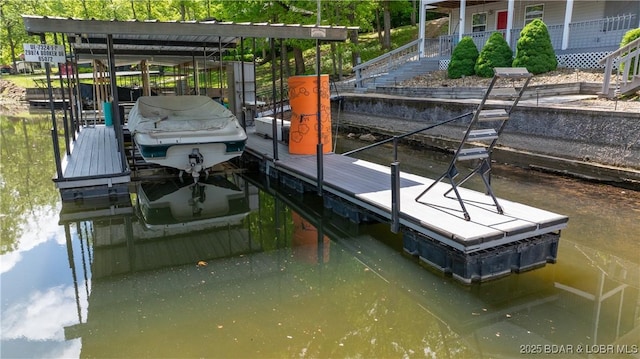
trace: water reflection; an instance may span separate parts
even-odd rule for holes
[[[618,343],[629,345],[612,347],[632,354],[638,341],[632,336],[639,323],[631,314],[639,303],[637,266],[574,243],[567,247],[563,264],[468,287],[429,271],[384,243],[395,242],[384,225],[374,224],[358,227],[323,212],[322,206],[308,205],[316,199],[291,194],[258,178],[236,177],[234,191],[240,188],[245,203],[254,204],[241,225],[212,223],[207,231],[199,224],[196,231],[181,230],[179,235],[168,234],[169,227],[158,237],[142,236],[149,227],[134,217],[93,221],[92,249],[84,257],[92,257],[91,270],[83,276],[92,276],[85,319],[65,327],[66,339],[81,338],[81,356],[139,357],[174,356],[266,357],[386,356],[511,357],[538,349],[582,356],[589,345]],[[177,203],[188,203],[200,195],[192,188],[181,186],[171,197]],[[143,208],[148,195],[138,194],[138,207]],[[87,291],[78,283],[76,293]],[[585,259],[591,265],[584,269]]]
[[[288,193],[270,178],[232,175],[209,180],[197,187],[174,181],[141,183],[132,195],[106,202],[86,202],[61,205],[49,176],[33,176],[28,181],[13,172],[27,157],[20,150],[48,137],[48,127],[33,123],[12,122],[11,128],[2,120],[3,138],[17,151],[2,145],[3,250],[0,279],[2,292],[1,357],[433,357],[472,358],[519,357],[527,353],[565,350],[559,357],[592,357],[595,351],[636,353],[640,329],[640,260],[637,254],[637,194],[532,173],[496,175],[495,184],[502,196],[567,214],[573,219],[561,238],[558,263],[536,270],[466,287],[402,255],[401,238],[390,233],[388,226],[377,224],[357,225],[324,211],[320,197]],[[32,168],[39,173],[54,173],[51,159]],[[559,200],[549,201],[551,192]]]

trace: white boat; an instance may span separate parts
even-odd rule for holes
[[[217,164],[224,162],[241,155],[244,149],[247,137],[246,133],[232,112],[217,102],[206,96],[144,96],[139,98],[129,113],[128,127],[141,154],[145,161],[191,173],[197,182],[200,171],[205,171]]]

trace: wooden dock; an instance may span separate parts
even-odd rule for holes
[[[58,189],[60,189],[63,201],[85,199],[93,197],[118,196],[123,192],[122,187],[128,186],[130,179],[130,170],[124,169],[116,138],[114,128],[102,125],[83,127],[78,134],[76,139],[71,145],[71,154],[67,154],[62,161],[62,177],[56,175],[53,179]]]
[[[406,252],[419,257],[423,261],[445,272],[449,272],[464,282],[481,281],[515,272],[531,269],[555,262],[560,231],[567,226],[568,217],[504,199],[498,199],[505,213],[498,214],[491,197],[479,192],[463,188],[458,188],[472,220],[466,221],[456,197],[452,194],[444,195],[452,187],[444,183],[439,183],[418,202],[414,199],[435,181],[408,173],[400,172],[400,224]],[[323,155],[323,189],[325,206],[344,216],[356,221],[364,214],[391,221],[391,171],[388,167],[333,153]],[[263,169],[268,175],[279,178],[282,183],[301,192],[314,190],[317,183],[316,155],[290,155],[285,144],[279,143],[278,160],[273,160],[273,141],[249,131],[246,152],[262,162]]]

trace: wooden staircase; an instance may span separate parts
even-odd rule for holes
[[[640,38],[639,38],[622,47],[608,55],[598,63],[605,66],[603,86],[599,95],[604,97],[613,98],[622,95],[630,94],[640,90]],[[617,73],[615,86],[611,84],[611,76],[614,71],[614,66],[617,62]]]
[[[526,68],[495,68],[493,78],[483,98],[475,111],[466,131],[453,157],[447,170],[416,198],[416,202],[428,205],[430,203],[420,202],[421,198],[445,178],[451,185],[451,189],[445,192],[444,196],[454,192],[464,215],[465,220],[469,221],[471,219],[459,192],[457,188],[477,173],[480,176],[486,188],[487,194],[491,196],[498,213],[503,214],[503,210],[492,191],[490,174],[491,168],[491,153],[504,129],[513,111],[525,90],[532,76]],[[479,160],[474,168],[460,181],[456,182],[455,178],[460,174],[456,163],[462,161],[471,161]],[[484,109],[487,99],[498,99],[512,102],[505,109]],[[519,87],[515,87],[516,81],[523,82]],[[486,145],[476,145],[482,142]]]

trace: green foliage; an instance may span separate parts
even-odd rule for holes
[[[466,36],[462,38],[458,45],[454,48],[448,68],[448,77],[452,79],[460,78],[464,76],[471,76],[475,74],[474,67],[479,55],[477,48],[471,37]]]
[[[623,37],[619,47],[622,47],[632,42],[640,37],[640,28],[636,28],[628,31]],[[629,76],[632,77],[634,73],[635,63],[631,61],[629,71]],[[625,64],[621,62],[620,67],[621,71],[625,69]],[[632,51],[637,50],[637,46],[628,50]],[[628,52],[621,55],[625,56]]]
[[[482,49],[476,62],[475,67],[475,74],[481,77],[492,77],[494,73],[493,69],[497,67],[511,67],[513,59],[513,53],[511,49],[501,33],[499,32],[495,32],[490,37]]]
[[[512,64],[515,67],[524,67],[533,74],[540,74],[555,70],[557,67],[557,61],[548,30],[543,21],[539,19],[535,19],[525,26],[521,32],[516,48],[516,56]]]
[[[2,143],[0,147],[0,157],[2,161],[0,168],[0,177],[2,181],[0,188],[0,248],[0,255],[13,251],[18,248],[20,240],[27,235],[33,236],[38,224],[37,220],[45,214],[48,216],[59,211],[56,207],[59,200],[59,194],[51,183],[51,178],[49,174],[55,172],[55,167],[50,135],[51,121],[48,116],[39,116],[32,118],[13,117],[0,114],[0,136]],[[62,127],[60,122],[58,126]]]

